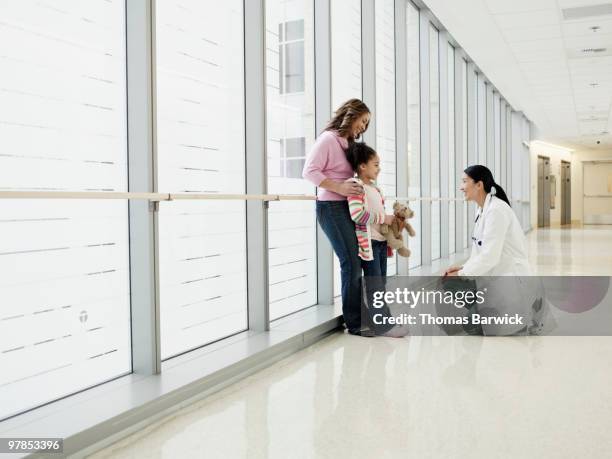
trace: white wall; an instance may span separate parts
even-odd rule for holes
[[[583,161],[606,160],[612,160],[612,151],[608,152],[578,151],[572,154],[572,208],[572,220],[582,220],[583,212]]]

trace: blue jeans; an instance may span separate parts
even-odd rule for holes
[[[386,277],[387,269],[387,242],[374,240],[371,240],[372,246],[373,260],[369,261],[361,260],[364,276],[369,277]]]
[[[375,240],[371,239],[373,260],[367,261],[361,260],[365,281],[364,288],[367,300],[367,304],[364,308],[366,312],[367,322],[368,326],[378,334],[382,334],[394,327],[387,323],[376,323],[374,319],[376,314],[380,317],[387,317],[391,316],[390,310],[386,305],[380,308],[373,308],[373,300],[374,292],[384,292],[386,286],[387,264],[387,242]]]
[[[341,285],[342,307],[345,324],[350,331],[358,331],[361,327],[361,260],[358,256],[358,248],[355,227],[350,215],[347,201],[316,201],[316,208],[317,220],[329,240],[339,260],[341,269]]]

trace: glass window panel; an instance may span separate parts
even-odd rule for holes
[[[429,58],[430,82],[430,147],[431,153],[430,162],[431,198],[440,198],[440,125],[439,88],[439,34],[436,28],[430,25],[429,34],[430,54]],[[432,260],[440,258],[440,242],[441,237],[440,226],[440,201],[432,200],[431,205],[431,250]]]
[[[408,164],[409,196],[413,198],[421,198],[421,170],[420,157],[421,153],[420,136],[420,69],[419,24],[419,11],[411,2],[407,2],[407,70],[408,74],[407,85],[407,106]],[[421,262],[421,201],[414,201],[409,204],[416,214],[411,222],[416,232],[416,237],[409,239],[411,254],[409,261],[409,268],[420,266]]]
[[[512,167],[512,182],[511,186],[512,192],[511,204],[516,200],[522,199],[522,177],[520,147],[521,131],[520,115],[513,111],[511,114],[511,144],[510,144],[512,159],[511,163]],[[520,205],[517,204],[517,214],[520,220],[521,216]]]
[[[468,166],[480,163],[479,142],[479,134],[481,130],[479,127],[479,111],[481,110],[479,106],[479,75],[475,70],[471,75],[471,83],[472,87],[468,94],[470,107],[474,108],[469,110],[473,116],[468,119],[469,139],[468,162]],[[468,247],[471,247],[471,238],[474,225],[475,212],[475,208],[468,203],[468,217],[466,221],[467,225],[467,230],[466,234]]]
[[[285,84],[284,88],[287,93],[304,92],[304,41],[299,41],[301,42],[288,43],[284,45],[285,57],[285,66],[284,70]]]
[[[302,175],[302,172],[305,161],[305,140],[302,136],[301,138],[295,138],[283,139],[282,145],[284,145],[284,156],[283,160],[285,165],[283,173],[284,177],[301,179]]]
[[[486,161],[485,165],[490,169],[495,178],[495,167],[494,132],[494,116],[493,107],[494,93],[492,87],[488,82],[485,86],[486,110],[485,124],[486,126]]]
[[[479,78],[478,73],[474,72],[472,75],[472,90],[468,93],[470,98],[471,98],[470,102],[475,109],[475,119],[473,120],[473,124],[469,126],[470,134],[470,138],[474,139],[473,144],[474,151],[470,152],[469,159],[469,165],[472,165],[472,158],[474,158],[474,164],[479,164],[479,158],[478,145],[479,147],[478,135],[479,131],[478,126],[478,113],[479,109],[478,96],[479,89],[478,88],[478,80]],[[472,124],[472,118],[467,122]],[[470,146],[472,143],[470,141]]]
[[[305,58],[304,53],[304,23],[303,19],[298,19],[279,23],[278,26],[279,34],[277,39],[278,43],[278,67],[280,74],[278,77],[280,81],[280,94],[304,92],[304,62]]]
[[[292,178],[296,178],[298,179],[302,177],[302,171],[304,166],[305,160],[303,159],[288,159],[286,165],[286,177]]]
[[[336,110],[344,102],[352,98],[362,98],[362,69],[361,46],[361,0],[335,0],[330,2],[331,14],[331,77],[332,111]],[[340,266],[336,255],[334,253],[334,296],[340,296]]]
[[[455,198],[456,180],[455,138],[455,51],[453,45],[447,44],[447,59],[448,77],[447,81],[448,93],[448,182],[449,197]],[[456,201],[449,201],[449,231],[448,235],[449,241],[449,254],[455,253],[455,215]]]
[[[361,37],[361,0],[335,0],[330,2],[331,12],[331,58],[332,110],[336,109],[344,102],[352,98],[362,98],[362,72]]]
[[[284,24],[288,40],[292,24],[301,23],[302,34],[299,42],[288,42],[287,47],[299,43],[301,51],[296,51],[290,58],[301,62],[285,65],[293,74],[288,76],[288,91],[282,91],[278,84],[280,72],[285,71],[268,64],[266,75],[267,86],[266,101],[267,118],[268,192],[283,194],[315,194],[315,188],[301,177],[302,160],[288,160],[296,152],[309,151],[315,139],[314,118],[314,39],[313,0],[268,0],[266,4],[266,50],[268,62],[278,62],[278,49],[284,46],[276,32]],[[268,214],[270,318],[274,320],[317,303],[316,276],[316,218],[314,201],[282,201],[270,203]],[[282,171],[278,176],[273,171]]]
[[[295,40],[299,40],[304,38],[304,20],[297,20],[295,21],[288,21],[285,25],[285,40],[288,41]]]
[[[286,154],[287,158],[305,158],[305,137],[300,137],[298,138],[292,138],[284,139],[285,141]]]
[[[243,9],[241,0],[189,2],[165,0],[157,2],[157,18],[156,35],[158,188],[164,192],[195,193],[245,193],[244,74],[243,59],[235,56],[244,56]],[[246,255],[245,203],[241,201],[174,201],[160,204],[159,225],[161,354],[165,359],[247,329]],[[223,229],[212,222],[232,220],[232,230]]]
[[[381,161],[380,162],[381,171],[378,177],[377,183],[385,196],[396,196],[396,150],[395,127],[395,46],[394,23],[394,0],[380,0],[375,3],[375,43],[376,63],[375,67],[376,89],[376,108],[374,112],[374,120],[376,124],[376,149]],[[388,259],[387,273],[393,276],[396,272],[396,257]],[[388,212],[391,212],[393,200],[386,200]]]
[[[131,372],[130,299],[128,209],[127,202],[111,200],[4,200],[0,201],[0,292],[0,419],[5,418]],[[74,2],[52,9],[40,1],[0,2],[0,191],[127,191],[127,168],[125,10],[123,2],[105,3]]]
[[[477,130],[478,138],[477,136],[478,150],[478,164],[487,166],[486,137],[486,91],[487,85],[482,74],[478,74],[477,83]]]
[[[506,102],[501,98],[500,105],[500,144],[501,156],[500,161],[502,172],[502,185],[505,189],[507,186],[508,169],[507,164],[507,153],[506,144],[507,140],[506,121]]]
[[[512,131],[512,114],[511,107],[508,103],[506,106],[506,155],[507,177],[506,186],[504,189],[511,203],[514,198],[513,191],[513,178],[514,174],[513,169],[512,141],[513,136]]]
[[[494,117],[494,168],[495,171],[494,176],[496,182],[502,182],[501,146],[501,128],[500,105],[500,100],[499,93],[495,93],[494,96],[494,111],[493,109]]]
[[[461,101],[462,105],[462,118],[463,122],[462,127],[463,131],[462,160],[461,167],[457,177],[463,177],[463,171],[468,167],[468,100],[469,94],[468,71],[468,66],[467,61],[463,60],[462,63],[462,70],[464,85],[464,93]],[[462,205],[464,229],[464,238],[462,242],[462,248],[468,248],[468,240],[471,240],[471,235],[468,230],[468,204],[464,199],[461,204]],[[461,191],[457,191],[459,197],[463,197],[463,193]]]

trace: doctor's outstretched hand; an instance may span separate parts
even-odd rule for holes
[[[458,276],[458,271],[462,269],[462,266],[450,266],[444,273],[444,277],[454,276]]]

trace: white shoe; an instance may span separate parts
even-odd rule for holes
[[[381,335],[382,336],[386,337],[401,338],[407,336],[409,333],[409,329],[408,325],[403,324],[405,325],[397,325]]]

